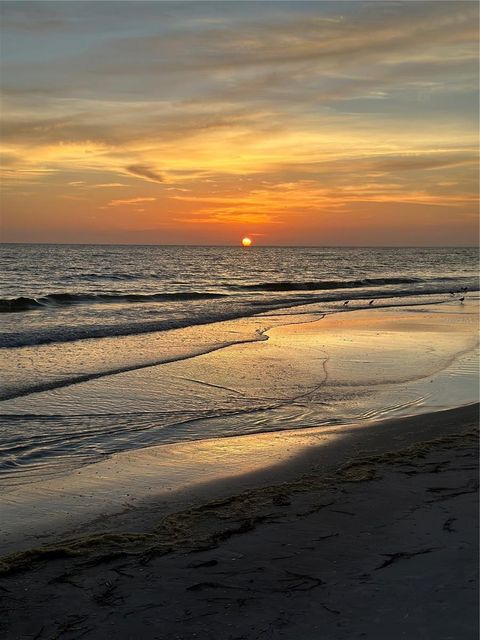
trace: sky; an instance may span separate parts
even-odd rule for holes
[[[258,2],[130,2],[1,2],[1,91],[2,241],[159,244],[236,244],[247,234],[256,245],[376,246],[474,245],[478,237],[478,11],[477,2],[446,1]]]

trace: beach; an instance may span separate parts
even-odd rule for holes
[[[76,2],[0,0],[1,88],[2,98],[0,232],[0,640],[478,640],[479,571],[478,438],[480,403],[480,312],[478,183],[478,5],[468,0],[315,0],[234,2],[125,0]]]
[[[285,481],[285,469],[277,468],[276,483],[198,504],[160,518],[152,528],[141,529],[149,520],[142,512],[119,515],[120,522],[110,523],[115,533],[88,532],[3,559],[2,566],[2,622],[4,638],[92,637],[147,638],[350,638],[476,638],[477,568],[477,443],[478,405],[461,409],[390,421],[358,431],[327,457],[336,463],[319,467],[316,449],[296,464],[292,479]],[[155,513],[155,504],[143,505],[150,518]]]
[[[465,306],[455,302],[362,309],[324,315],[308,305],[266,329],[267,317],[257,316],[249,330],[263,328],[265,339],[236,344],[191,358],[5,401],[7,411],[29,411],[40,402],[45,412],[94,401],[102,408],[105,398],[149,406],[160,389],[165,402],[180,403],[178,381],[207,391],[209,402],[257,401],[253,414],[247,407],[231,416],[197,420],[196,428],[221,421],[223,432],[214,427],[202,437],[120,452],[86,465],[39,475],[32,481],[9,482],[2,498],[1,556],[3,637],[11,638],[134,638],[303,638],[474,638],[478,629],[476,614],[477,518],[477,305],[472,296]]]

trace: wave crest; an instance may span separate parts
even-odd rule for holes
[[[154,294],[101,294],[63,293],[55,293],[45,296],[36,298],[24,297],[19,297],[11,299],[0,299],[0,312],[18,312],[39,309],[52,306],[63,306],[82,303],[99,304],[130,302],[135,303],[141,303],[171,301],[185,301],[201,299],[212,299],[224,297],[228,294],[189,291],[191,292],[162,293]]]
[[[341,281],[335,280],[306,281],[302,282],[294,281],[288,281],[266,282],[249,285],[239,285],[239,289],[255,291],[291,291],[302,290],[306,291],[327,290],[366,287],[371,286],[405,284],[421,282],[419,278],[365,278],[367,279]]]

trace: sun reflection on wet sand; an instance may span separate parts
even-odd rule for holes
[[[2,547],[20,543],[35,532],[59,529],[59,519],[66,530],[90,518],[135,506],[148,497],[167,498],[174,493],[220,479],[225,480],[274,468],[316,444],[325,444],[346,434],[345,425],[446,408],[442,402],[447,387],[449,403],[465,404],[476,401],[478,370],[472,364],[473,350],[477,341],[475,305],[463,309],[448,305],[357,311],[332,315],[319,320],[309,315],[310,322],[270,329],[268,341],[243,344],[187,360],[92,381],[3,403],[9,412],[34,411],[40,402],[44,413],[76,413],[75,420],[93,420],[91,447],[100,443],[92,407],[104,415],[109,425],[109,434],[118,429],[125,411],[138,410],[129,414],[133,429],[143,414],[151,418],[144,432],[151,438],[153,433],[163,445],[153,446],[154,440],[145,441],[146,448],[119,453],[99,462],[68,471],[59,466],[57,478],[42,478],[41,466],[30,473],[28,484],[16,485],[5,477],[1,510],[3,523]],[[184,412],[183,426],[174,417],[170,431],[153,410],[161,408]],[[191,441],[193,432],[204,440],[168,444],[168,433]],[[186,416],[185,396],[192,400],[190,419]],[[217,407],[211,416],[201,414],[207,405]],[[289,428],[293,430],[249,435],[259,431]]]

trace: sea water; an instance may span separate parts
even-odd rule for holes
[[[299,405],[294,389],[284,397],[238,392],[233,386],[204,383],[197,374],[200,355],[232,348],[239,344],[265,341],[268,328],[310,320],[354,308],[454,302],[478,290],[476,250],[469,248],[370,248],[230,247],[29,245],[0,245],[2,334],[2,419],[0,427],[0,473],[16,482],[96,461],[107,454],[150,445],[288,428],[300,428],[394,413],[402,403],[414,407],[416,395],[411,389],[396,405],[388,393],[382,406],[345,405],[345,395],[338,403],[313,393],[314,379],[300,390],[316,400]],[[195,374],[188,377],[177,363],[193,361]]]

